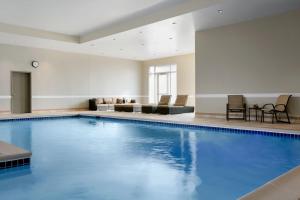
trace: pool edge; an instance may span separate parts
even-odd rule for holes
[[[295,200],[300,198],[299,186],[300,180],[300,166],[297,166],[292,169],[284,173],[273,179],[262,185],[250,192],[240,197],[238,200],[258,200],[262,199],[263,200],[284,199],[295,199]]]
[[[183,122],[168,120],[154,119],[131,117],[103,115],[98,113],[93,114],[87,113],[72,113],[68,114],[64,113],[65,114],[51,114],[43,115],[21,116],[4,117],[0,118],[0,122],[5,121],[13,121],[32,120],[55,119],[61,118],[84,117],[101,118],[119,120],[125,121],[142,122],[159,125],[159,124],[164,125],[174,126],[184,128],[194,128],[198,129],[202,128],[206,128],[214,130],[223,130],[223,131],[236,133],[240,132],[243,134],[255,134],[271,136],[280,137],[285,137],[293,139],[300,139],[300,131],[290,130],[278,129],[260,128],[254,127],[256,128],[248,127],[236,126],[216,124],[203,124],[188,122]]]

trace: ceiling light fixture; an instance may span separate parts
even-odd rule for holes
[[[219,14],[223,14],[224,11],[221,9],[219,9],[218,12]]]

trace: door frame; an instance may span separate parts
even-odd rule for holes
[[[28,113],[32,113],[32,76],[30,71],[17,71],[14,70],[10,72],[10,80],[11,78],[10,83],[11,81],[10,88],[11,98],[10,105],[11,103],[10,110],[11,108],[11,113],[13,113],[13,78],[12,78],[14,73],[21,73],[28,74],[29,76],[29,95],[30,105],[29,103],[30,109],[29,107],[30,112]]]

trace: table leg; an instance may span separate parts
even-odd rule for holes
[[[256,117],[256,121],[258,120],[257,117],[258,119],[257,114],[258,110],[256,108],[255,111]]]
[[[251,109],[248,109],[248,118],[250,122],[250,113]]]

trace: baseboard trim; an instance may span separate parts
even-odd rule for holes
[[[218,118],[225,119],[226,117],[226,115],[221,113],[207,113],[197,112],[194,114],[198,117],[213,118]]]
[[[9,111],[0,111],[0,114],[11,114],[11,112]]]

